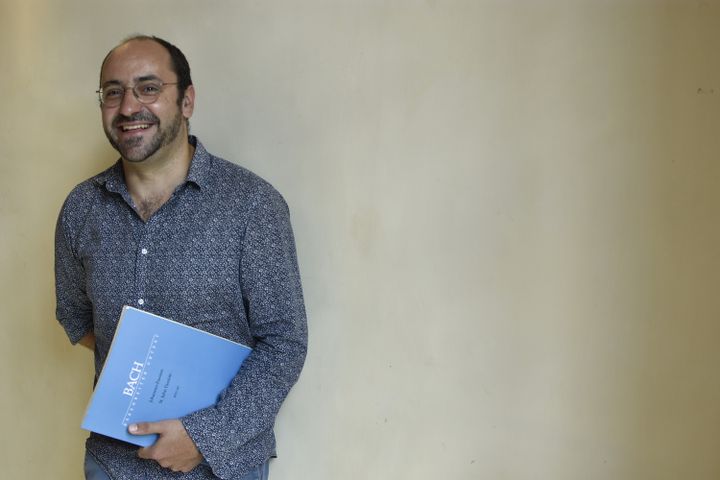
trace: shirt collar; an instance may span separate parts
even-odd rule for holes
[[[109,192],[120,193],[127,190],[125,184],[121,161],[119,158],[114,165],[97,175],[94,179],[97,184],[104,185]]]
[[[201,189],[208,187],[211,179],[210,173],[211,161],[212,155],[207,152],[202,144],[196,137],[191,135],[188,139],[189,143],[196,147],[187,176],[186,181],[193,183]],[[95,181],[99,184],[104,186],[108,191],[121,194],[127,190],[122,167],[122,162],[119,158],[115,164],[95,177]]]
[[[191,135],[188,142],[195,146],[195,150],[188,173],[187,181],[194,183],[201,189],[203,189],[209,186],[211,177],[210,172],[212,155],[207,152],[202,144],[196,137]]]

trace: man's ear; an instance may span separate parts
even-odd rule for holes
[[[186,90],[183,98],[181,104],[181,108],[184,118],[188,119],[191,117],[194,110],[194,105],[195,95],[194,86],[190,85]]]

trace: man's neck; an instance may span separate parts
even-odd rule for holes
[[[176,188],[186,180],[194,151],[194,147],[187,141],[187,136],[180,134],[178,141],[165,146],[159,150],[152,156],[141,162],[130,162],[124,159],[122,161],[126,184],[133,200],[138,214],[146,221],[161,207],[169,200]]]

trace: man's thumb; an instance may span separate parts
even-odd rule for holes
[[[143,435],[155,433],[159,433],[158,429],[154,427],[153,423],[149,422],[141,422],[143,423],[131,424],[128,428],[128,432],[133,435]]]

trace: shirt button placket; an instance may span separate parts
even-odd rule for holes
[[[143,234],[140,239],[138,251],[136,255],[136,269],[137,291],[137,305],[144,306],[147,304],[147,299],[145,298],[147,285],[147,266],[149,250],[148,246],[149,242],[149,225],[146,225]]]

